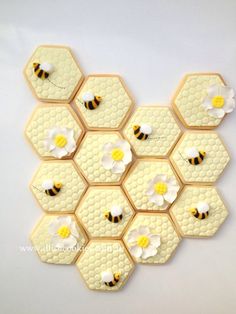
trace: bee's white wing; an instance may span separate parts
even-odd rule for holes
[[[101,273],[101,278],[103,282],[108,282],[113,281],[114,277],[111,271],[105,271]]]
[[[142,124],[140,128],[140,131],[145,134],[148,135],[150,135],[152,132],[152,127],[151,126],[146,124]]]
[[[197,209],[199,213],[207,213],[205,212],[209,211],[209,207],[208,203],[204,202],[199,202],[197,206]]]
[[[48,179],[44,181],[43,180],[42,187],[44,190],[52,189],[54,185],[54,183],[52,179]]]
[[[112,216],[114,217],[117,216],[121,215],[123,211],[121,207],[119,206],[113,206],[110,211]]]
[[[187,158],[194,158],[199,156],[199,152],[197,148],[195,147],[190,147],[192,148],[187,148],[185,151]]]
[[[52,73],[54,69],[52,64],[44,62],[45,63],[41,63],[40,65],[40,69],[48,73]]]
[[[94,100],[94,94],[93,93],[88,91],[89,92],[85,92],[82,96],[82,100],[85,101],[90,101]]]

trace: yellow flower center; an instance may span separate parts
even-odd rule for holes
[[[222,108],[224,105],[225,101],[223,97],[219,95],[215,96],[214,96],[212,100],[212,103],[213,107],[218,108]]]
[[[64,135],[60,134],[57,134],[54,139],[54,142],[57,147],[62,148],[67,144],[67,139]]]
[[[148,246],[150,242],[149,238],[148,237],[144,235],[140,235],[137,239],[137,245],[142,248],[144,248],[148,247]]]
[[[62,226],[57,230],[57,234],[62,238],[64,239],[69,237],[71,233],[71,232],[68,226],[64,225]]]
[[[154,189],[157,194],[161,195],[165,194],[168,190],[167,184],[164,182],[157,182],[154,187]]]
[[[116,148],[112,150],[111,155],[113,160],[118,161],[122,160],[124,156],[124,152],[120,149],[118,148]]]

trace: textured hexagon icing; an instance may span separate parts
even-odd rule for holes
[[[169,152],[179,137],[181,133],[181,131],[171,111],[168,107],[138,107],[126,125],[123,132],[125,136],[131,144],[135,151],[137,155],[142,156],[146,156],[165,157]],[[147,140],[143,141],[136,138],[134,134],[133,127],[135,125],[141,125],[144,124],[151,126],[152,130],[152,134],[148,136]]]
[[[71,52],[69,48],[64,47],[50,46],[39,46],[33,54],[25,68],[25,76],[31,87],[34,91],[37,97],[42,101],[61,102],[66,101],[64,102],[70,101],[72,97],[83,80],[83,76],[78,66],[75,61]],[[54,71],[50,74],[49,79],[42,80],[34,74],[33,64],[34,62],[41,63],[48,63],[53,65]]]
[[[76,97],[76,105],[88,128],[104,128],[115,129],[119,128],[122,122],[128,113],[132,106],[132,101],[126,90],[124,84],[119,76],[105,75],[97,75],[93,76],[89,76],[85,81],[78,93]],[[82,95],[88,91],[93,93],[94,95],[103,97],[99,106],[94,110],[90,110],[86,109],[82,103]]]
[[[114,184],[119,182],[124,174],[119,174],[113,173],[109,170],[104,169],[101,163],[101,161],[103,154],[103,146],[107,143],[112,142],[110,143],[115,143],[119,139],[121,139],[121,134],[114,132],[88,132],[82,142],[74,158],[74,160],[84,175],[91,184]]]
[[[227,210],[217,191],[215,187],[211,186],[186,186],[178,199],[175,204],[171,207],[170,212],[172,217],[179,229],[182,235],[188,237],[206,237],[213,236],[220,226],[224,221],[228,214]],[[195,208],[199,202],[204,202],[208,203],[209,207],[209,216],[206,218],[201,220],[196,218],[190,213],[189,208]]]
[[[66,127],[74,130],[74,138],[78,143],[83,134],[83,130],[81,125],[79,121],[74,112],[70,109],[69,105],[57,105],[49,104],[45,105],[43,104],[37,106],[30,119],[26,127],[25,132],[26,136],[38,154],[43,158],[54,158],[48,150],[47,152],[44,142],[48,135],[48,130],[49,130],[55,127]]]
[[[79,174],[72,161],[48,161],[42,163],[36,173],[31,183],[31,189],[34,195],[39,203],[45,211],[52,212],[62,212],[73,213],[75,210],[81,197],[86,189],[87,185],[81,175]],[[42,184],[46,179],[51,179],[54,181],[62,183],[62,187],[59,193],[55,196],[50,196],[45,194],[42,188]]]
[[[185,133],[171,154],[170,158],[179,174],[184,182],[189,183],[199,182],[206,183],[211,183],[215,182],[223,171],[230,159],[227,151],[217,133],[210,131],[190,131]],[[196,147],[198,150],[202,150],[206,152],[206,156],[203,161],[200,165],[192,165],[188,162],[185,150],[192,147]]]
[[[134,212],[131,206],[127,200],[125,195],[120,187],[90,187],[87,192],[76,211],[77,216],[84,226],[91,237],[120,237],[124,229],[133,216]],[[104,217],[104,213],[107,209],[109,211],[113,206],[118,206],[122,208],[122,213],[123,217],[121,221],[117,223],[110,222],[109,220]]]
[[[203,101],[207,95],[207,89],[212,85],[225,85],[222,79],[219,74],[205,74],[198,73],[188,75],[185,77],[173,101],[174,107],[184,124],[188,127],[215,127],[220,123],[222,119],[216,118],[211,116],[206,112],[202,106]]]
[[[182,185],[178,180],[170,164],[167,160],[160,160],[148,159],[146,160],[138,160],[132,167],[125,179],[123,185],[125,190],[131,201],[134,205],[136,209],[141,210],[165,210],[167,207],[160,207],[155,204],[150,202],[148,197],[146,193],[148,186],[149,181],[153,179],[157,174],[165,174],[170,177],[174,177],[177,181],[180,186]]]
[[[122,242],[113,240],[101,241],[91,240],[87,246],[85,251],[81,255],[77,262],[77,266],[80,272],[88,287],[88,288],[96,290],[104,290],[115,291],[119,289],[124,285],[134,268],[134,264]],[[118,272],[122,273],[119,282],[113,287],[106,286],[101,279],[101,273],[105,271],[110,271],[113,273]]]
[[[161,264],[165,263],[169,259],[173,252],[177,247],[181,239],[177,233],[173,224],[168,214],[160,213],[161,214],[155,213],[145,213],[147,214],[138,213],[133,220],[131,224],[127,230],[124,237],[125,244],[129,249],[129,244],[127,240],[129,232],[134,229],[138,228],[140,226],[148,226],[153,234],[160,235],[161,243],[160,247],[157,249],[157,253],[155,256],[147,258],[148,259],[137,258],[135,262],[146,264],[154,263],[155,264]]]
[[[87,242],[87,238],[81,226],[76,222],[79,234],[79,237],[76,249],[68,250],[61,250],[53,248],[51,244],[51,236],[48,231],[49,227],[53,220],[54,220],[59,216],[55,215],[46,215],[42,217],[42,218],[31,234],[31,240],[35,250],[36,250],[41,260],[44,262],[56,264],[73,264],[80,253],[82,248]],[[73,215],[71,215],[73,221],[76,221]]]

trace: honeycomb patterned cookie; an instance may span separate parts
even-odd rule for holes
[[[124,241],[128,249],[130,248],[130,244],[128,240],[129,233],[133,230],[138,228],[141,226],[148,226],[151,232],[156,235],[160,235],[160,239],[161,243],[157,250],[157,254],[146,259],[140,258],[136,258],[134,257],[137,263],[150,264],[161,264],[166,263],[171,256],[174,251],[177,247],[181,240],[180,236],[178,234],[175,229],[175,227],[170,218],[168,214],[162,213],[138,213],[133,220],[131,224],[127,230],[124,237]]]
[[[123,187],[131,202],[137,210],[143,210],[147,211],[158,210],[166,210],[170,205],[166,204],[159,206],[149,201],[149,199],[146,193],[149,183],[156,175],[163,174],[167,175],[170,178],[174,178],[180,187],[181,190],[181,183],[176,176],[174,171],[171,166],[168,160],[146,159],[148,160],[137,160],[130,170],[123,183]]]
[[[120,237],[124,229],[128,223],[134,215],[134,211],[128,201],[125,195],[120,187],[92,187],[88,189],[88,190],[76,211],[76,215],[84,226],[88,233],[90,237]],[[115,223],[103,216],[106,211],[110,212],[112,207],[118,207],[122,209],[122,217],[120,221]]]
[[[78,93],[76,94],[75,102],[80,114],[82,117],[86,126],[90,129],[118,129],[121,125],[129,112],[133,106],[131,97],[130,97],[122,80],[119,76],[115,75],[93,75],[87,77]],[[98,96],[102,97],[102,100],[98,107],[94,110],[89,110],[85,108],[82,97],[85,92],[90,92],[94,94],[94,96]]]
[[[108,184],[110,185],[119,184],[122,178],[125,174],[129,167],[127,165],[126,170],[123,174],[118,173],[113,173],[109,170],[107,170],[102,166],[101,161],[103,154],[103,148],[106,143],[115,143],[117,140],[122,139],[121,135],[117,132],[87,132],[74,158],[74,160],[78,166],[81,170],[87,180],[91,184],[101,184],[105,185]]]
[[[39,46],[35,51],[31,57],[25,68],[24,73],[27,80],[31,88],[35,95],[40,101],[53,102],[70,102],[83,80],[83,75],[79,67],[74,58],[70,49],[66,47],[52,46]],[[48,79],[43,80],[37,77],[34,72],[33,63],[41,63],[39,64],[48,63],[53,66],[53,72],[49,75]]]
[[[71,264],[75,262],[82,249],[87,242],[87,238],[81,226],[78,224],[73,215],[69,215],[72,217],[72,221],[76,222],[77,227],[79,235],[78,241],[77,243],[77,247],[70,250],[68,249],[62,250],[64,249],[57,249],[52,245],[51,240],[52,236],[49,232],[49,227],[52,222],[59,216],[57,215],[44,215],[37,225],[33,231],[31,235],[31,240],[34,247],[40,258],[43,262],[55,264]]]
[[[42,162],[33,179],[30,186],[33,193],[42,208],[46,211],[50,212],[54,212],[72,213],[74,212],[79,201],[87,188],[87,184],[83,178],[78,172],[73,162],[74,161],[46,161]],[[62,183],[62,187],[58,194],[54,196],[47,195],[44,191],[42,187],[43,182],[49,179],[58,182]]]
[[[170,213],[177,226],[178,226],[182,236],[189,237],[208,237],[213,236],[220,226],[224,221],[228,214],[227,210],[217,191],[215,187],[211,186],[186,186],[183,191],[179,198],[176,202],[170,209]],[[206,202],[209,206],[209,216],[204,219],[199,219],[193,216],[190,211],[191,208],[196,208],[199,202]]]
[[[45,144],[45,140],[48,135],[48,130],[57,127],[66,127],[74,130],[74,137],[78,144],[81,139],[83,135],[83,128],[78,118],[69,105],[65,104],[41,104],[36,107],[27,125],[25,130],[25,134],[27,138],[35,150],[42,159],[55,159],[50,152],[46,149]]]
[[[171,155],[170,159],[183,182],[188,183],[211,183],[215,182],[223,171],[230,159],[227,151],[217,133],[210,131],[189,131],[184,134],[176,146]],[[186,153],[186,149],[193,148],[193,147],[200,151],[205,151],[206,155],[202,163],[198,165],[193,165],[189,163],[187,157]]]
[[[225,84],[222,78],[219,74],[211,73],[207,74],[198,73],[186,75],[181,84],[174,98],[173,102],[173,106],[177,114],[184,125],[188,128],[213,128],[219,125],[222,119],[216,118],[209,115],[202,106],[203,101],[207,95],[207,91],[210,86],[215,85],[225,85]]]
[[[83,278],[89,289],[97,290],[114,291],[119,290],[126,282],[134,269],[134,264],[126,249],[124,245],[121,241],[115,240],[106,240],[101,241],[97,240],[91,240],[87,246],[85,251],[81,254],[76,264]],[[102,272],[107,272],[105,271],[109,271],[113,274],[120,273],[120,278],[118,282],[112,287],[105,285],[101,278]]]
[[[171,111],[168,107],[138,107],[135,112],[129,120],[124,129],[124,135],[131,144],[135,151],[138,156],[144,156],[163,157],[167,156],[169,152],[180,136],[181,135],[181,131]],[[136,138],[134,134],[133,126],[137,125],[139,126],[144,125],[151,126],[152,132],[147,139],[142,141]]]

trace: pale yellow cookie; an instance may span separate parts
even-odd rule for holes
[[[87,237],[82,227],[78,223],[73,215],[44,215],[34,229],[31,235],[31,240],[34,248],[43,262],[55,264],[70,264],[74,263],[83,248],[87,242]],[[60,221],[62,219],[70,219],[69,223],[65,223]],[[75,227],[77,232],[76,237],[74,232]]]
[[[58,159],[58,157],[53,156],[53,151],[49,151],[45,144],[48,137],[50,131],[56,128],[66,128],[69,130],[73,130],[74,136],[73,135],[75,143],[78,145],[84,133],[82,125],[77,116],[72,109],[70,105],[66,104],[39,104],[35,109],[30,118],[27,124],[25,129],[25,133],[26,137],[41,159]],[[68,154],[62,158],[64,159],[73,156],[74,152]]]
[[[121,136],[118,132],[98,132],[87,132],[81,143],[77,152],[75,156],[74,155],[74,160],[77,165],[89,183],[95,185],[111,185],[120,184],[122,179],[125,175],[131,163],[125,166],[125,171],[122,173],[114,173],[113,170],[106,170],[102,164],[102,159],[106,154],[104,151],[104,146],[109,143],[114,144],[118,141],[123,140]]]
[[[168,160],[160,159],[145,159],[141,160],[137,160],[133,166],[124,180],[123,185],[125,191],[134,207],[139,210],[151,211],[156,210],[165,210],[171,206],[171,202],[165,201],[165,196],[168,191],[168,183],[167,185],[166,180],[158,179],[153,184],[152,195],[148,195],[148,191],[151,181],[157,176],[167,176],[167,180],[174,180],[178,190],[176,194],[180,192],[182,185],[180,181],[176,175],[171,165]],[[165,202],[161,205],[159,205],[154,202],[150,200],[151,196],[155,197],[155,194],[158,194],[158,198],[163,198]],[[172,184],[169,185],[169,190],[172,190]]]
[[[178,227],[180,231],[182,236],[187,237],[208,237],[213,236],[218,229],[227,217],[228,212],[223,202],[218,193],[216,188],[212,186],[185,186],[182,193],[176,202],[170,209],[170,213],[173,219]],[[201,216],[201,212],[202,204],[208,204],[208,211],[204,211],[204,215]],[[192,209],[196,209],[196,213],[192,214]]]
[[[197,183],[214,183],[218,178],[221,174],[228,163],[230,159],[229,155],[223,143],[216,132],[210,131],[187,131],[182,137],[176,146],[171,154],[170,159],[172,163],[179,175],[181,179],[184,183],[192,184]],[[205,155],[204,159],[200,158],[199,160],[200,164],[196,165],[189,162],[189,158],[188,151],[190,150],[198,152],[204,151],[206,155]]]
[[[75,210],[79,202],[87,187],[87,184],[83,177],[80,175],[73,162],[74,161],[43,161],[35,174],[35,175],[30,185],[31,190],[33,194],[43,210],[53,213],[73,213]],[[48,186],[44,187],[45,183],[47,186],[52,180],[54,186],[56,184],[62,185],[61,186],[58,192],[54,187]]]
[[[220,123],[223,118],[218,118],[210,116],[208,112],[203,108],[202,103],[207,96],[208,88],[214,85],[224,86],[225,84],[223,79],[220,74],[214,73],[193,73],[185,76],[180,85],[174,97],[173,102],[173,108],[185,127],[189,128],[206,129],[211,129],[217,127]]]
[[[111,129],[115,130],[119,129],[122,125],[133,106],[133,102],[130,95],[125,86],[120,76],[114,75],[100,74],[102,75],[91,75],[86,78],[82,86],[76,96],[75,99],[76,106],[79,111],[79,113],[88,129]],[[84,102],[85,94],[89,93],[95,97],[98,96],[102,98],[98,106],[94,110],[90,110],[85,107]]]
[[[97,290],[110,291],[116,291],[120,289],[126,282],[134,269],[134,263],[126,249],[122,241],[114,240],[91,240],[87,246],[85,251],[81,254],[76,264],[85,282],[89,289]],[[116,283],[113,278],[115,274],[119,274],[119,279]],[[109,283],[113,281],[110,286],[105,284],[105,282]]]
[[[24,70],[24,74],[34,94],[40,101],[51,102],[61,102],[63,103],[70,102],[81,84],[83,80],[83,75],[78,65],[75,60],[70,48],[62,46],[39,46],[34,52],[27,64]],[[40,71],[35,72],[33,63],[39,64],[42,69],[49,73],[48,77],[44,79],[41,78],[36,75]],[[37,75],[43,75],[42,72]]]
[[[167,107],[153,106],[147,106],[145,107],[138,107],[132,116],[128,121],[124,129],[123,134],[131,144],[135,151],[138,156],[159,157],[164,157],[168,155],[173,146],[181,135],[181,131],[173,115],[171,110]],[[146,138],[145,140],[139,140],[138,137],[142,139]],[[137,129],[135,137],[135,130],[133,129]],[[144,136],[148,134],[147,138]]]
[[[116,238],[120,237],[124,230],[127,225],[130,221],[134,215],[134,211],[127,199],[126,196],[120,187],[90,187],[81,201],[76,211],[76,214],[78,218],[84,226],[88,233],[90,237],[107,237]]]
[[[133,258],[139,263],[146,264],[161,264],[166,263],[173,253],[179,244],[181,239],[177,232],[175,227],[168,214],[162,213],[138,213],[133,220],[126,232],[124,237],[124,241]],[[152,249],[149,247],[152,246]]]

